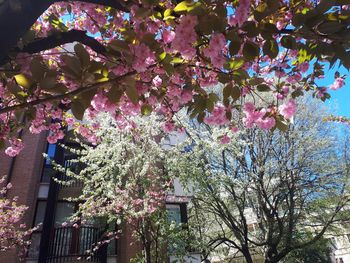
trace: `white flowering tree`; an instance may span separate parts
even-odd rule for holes
[[[171,187],[173,178],[168,175],[167,169],[164,165],[170,153],[166,146],[167,142],[163,127],[164,122],[160,116],[152,115],[145,117],[129,117],[118,123],[106,114],[98,117],[100,123],[96,130],[96,146],[80,142],[80,149],[66,148],[79,156],[74,160],[70,160],[73,164],[71,169],[66,170],[56,164],[56,168],[60,169],[73,179],[83,181],[83,193],[79,198],[80,206],[78,212],[73,220],[89,221],[98,219],[108,223],[113,228],[117,226],[118,231],[107,231],[95,250],[100,246],[120,237],[126,227],[133,233],[136,243],[141,244],[142,252],[135,258],[135,262],[156,263],[162,263],[167,257],[167,243],[174,245],[180,239],[186,238],[187,231],[182,227],[168,222],[165,206],[167,194]],[[171,251],[176,254],[184,251]],[[79,165],[83,169],[76,169]]]
[[[347,145],[340,142],[340,138],[344,135],[333,125],[322,121],[320,106],[303,100],[303,107],[293,120],[294,124],[285,127],[285,132],[263,130],[256,127],[246,129],[249,118],[243,119],[244,124],[238,121],[233,129],[205,126],[194,123],[187,128],[188,138],[184,143],[187,150],[180,152],[169,165],[171,172],[180,176],[184,182],[191,182],[194,190],[193,207],[193,220],[197,220],[197,228],[202,241],[204,254],[212,256],[222,256],[227,259],[239,254],[249,263],[258,255],[267,263],[281,262],[289,253],[313,244],[338,222],[347,219],[346,207],[349,203],[348,186],[348,153]],[[252,114],[251,118],[255,118],[257,112],[247,108]],[[318,117],[313,113],[318,109]]]

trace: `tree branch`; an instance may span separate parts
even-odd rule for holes
[[[99,5],[111,7],[115,9],[120,10],[125,12],[129,12],[129,10],[125,5],[129,3],[127,2],[129,1],[117,0],[102,0],[104,1],[98,0],[80,0],[76,1],[72,0],[69,0],[65,2],[71,2],[73,3],[78,2],[94,4]],[[122,3],[126,4],[124,5]],[[60,1],[55,1],[58,2]]]
[[[81,94],[83,92],[89,91],[102,86],[109,83],[115,82],[124,78],[125,77],[130,76],[136,73],[135,71],[131,71],[121,76],[101,82],[92,84],[87,86],[84,86],[72,91],[63,94],[50,96],[48,97],[42,98],[27,102],[6,107],[0,109],[0,114],[5,113],[16,110],[34,106],[37,105],[47,102],[61,100],[72,96]]]
[[[49,36],[44,38],[40,38],[26,45],[25,45],[23,49],[16,48],[14,51],[19,52],[23,52],[32,54],[51,49],[60,46],[64,44],[75,42],[79,42],[89,47],[97,53],[100,54],[105,55],[107,51],[105,46],[92,37],[88,36],[85,31],[79,30],[71,30],[66,32],[61,32],[55,33]]]

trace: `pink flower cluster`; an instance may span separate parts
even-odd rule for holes
[[[22,140],[15,138],[13,138],[9,140],[9,141],[11,145],[5,151],[6,154],[11,157],[14,157],[19,154],[24,147]]]
[[[175,32],[173,31],[168,30],[164,30],[162,34],[162,39],[165,44],[169,44],[170,43],[174,40],[175,36]]]
[[[95,131],[93,129],[89,128],[88,127],[84,125],[80,125],[77,129],[77,132],[82,136],[88,140],[88,141],[94,145],[96,145],[99,141],[99,139],[95,133]]]
[[[204,122],[210,125],[223,125],[228,123],[229,121],[226,116],[226,110],[224,106],[220,104],[217,104],[209,116],[204,118]]]
[[[278,109],[280,114],[286,119],[291,119],[294,115],[296,113],[297,107],[295,102],[292,98],[285,103],[280,106],[279,107]]]
[[[47,140],[50,144],[54,144],[57,143],[58,140],[63,139],[64,135],[64,133],[62,129],[61,128],[61,124],[59,123],[51,123],[49,127],[50,133],[48,137],[47,136]]]
[[[250,102],[248,102],[244,104],[243,109],[244,114],[245,112],[245,116],[243,119],[244,124],[247,128],[251,128],[255,125],[254,124],[263,129],[270,129],[275,126],[275,119],[272,117],[266,117],[267,110],[265,109],[257,110],[254,104]]]
[[[338,78],[337,77],[332,85],[331,84],[329,88],[332,90],[337,90],[341,88],[345,85],[345,80],[343,78],[339,77]]]
[[[148,46],[143,43],[135,45],[130,45],[129,47],[131,52],[134,56],[132,67],[138,72],[145,72],[149,66],[150,66],[155,63],[156,59],[154,54],[150,49]]]
[[[211,59],[211,62],[214,67],[218,68],[222,68],[225,61],[225,57],[223,56],[222,51],[226,45],[226,41],[225,36],[221,33],[217,33],[213,34],[208,47],[203,50],[204,55]]]
[[[9,199],[0,197],[0,251],[5,251],[9,249],[16,248],[20,248],[22,254],[24,253],[26,248],[30,243],[27,239],[34,229],[26,230],[25,231],[26,225],[21,223],[24,214],[28,207],[22,205],[18,205],[17,198]],[[11,188],[11,184],[8,184],[1,188],[0,189],[0,195],[2,196],[6,195],[7,191]],[[0,178],[0,186],[4,183],[6,178]]]
[[[175,37],[172,42],[172,48],[177,51],[179,51],[184,59],[190,59],[194,57],[196,53],[196,49],[193,47],[193,43],[197,40],[197,35],[194,28],[196,26],[197,22],[197,18],[196,16],[186,15],[181,18],[180,24],[176,26],[175,33]]]
[[[229,17],[228,20],[228,24],[231,26],[236,26],[240,27],[248,19],[250,8],[250,0],[241,0],[239,1],[239,5],[236,9],[234,15]]]
[[[230,136],[229,138],[227,134],[226,134],[220,138],[220,143],[223,144],[229,144],[231,141]]]

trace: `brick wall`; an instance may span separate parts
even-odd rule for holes
[[[21,153],[15,158],[10,158],[0,151],[0,176],[9,175],[11,164],[13,165],[12,174],[10,180],[13,186],[8,193],[8,197],[11,198],[18,195],[18,203],[23,204],[29,207],[24,217],[24,222],[27,226],[31,227],[35,210],[37,193],[40,181],[40,176],[43,163],[42,153],[45,151],[46,144],[45,135],[43,134],[39,135],[23,134],[22,139],[25,145],[25,147]],[[13,263],[19,262],[19,261],[14,250],[0,253],[0,262]]]

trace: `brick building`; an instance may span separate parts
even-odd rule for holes
[[[77,262],[77,257],[81,258],[81,262],[116,263],[129,263],[131,258],[141,249],[132,241],[131,230],[127,226],[123,226],[123,233],[117,241],[113,241],[107,246],[103,246],[91,257],[86,252],[92,245],[96,243],[105,230],[92,223],[74,227],[70,225],[61,225],[71,215],[77,210],[77,204],[66,201],[66,197],[77,197],[80,193],[82,186],[78,181],[68,186],[63,186],[55,182],[51,177],[58,176],[65,176],[57,174],[53,169],[50,162],[42,156],[45,152],[59,163],[65,166],[69,166],[72,157],[59,146],[47,143],[45,134],[35,135],[23,133],[22,138],[26,146],[20,154],[13,159],[0,152],[0,176],[8,175],[8,182],[12,183],[13,187],[8,193],[9,197],[18,196],[18,203],[29,207],[24,218],[24,223],[28,226],[34,226],[41,224],[40,228],[32,234],[32,243],[29,249],[26,260],[27,263],[50,263]],[[167,205],[167,209],[176,221],[183,222],[187,221],[186,201],[173,202]],[[0,253],[0,262],[13,263],[20,262],[14,250]],[[184,198],[176,198],[184,194],[178,184],[175,183],[175,191],[171,195],[173,200],[184,200]],[[200,262],[200,256],[194,253],[187,262]]]

